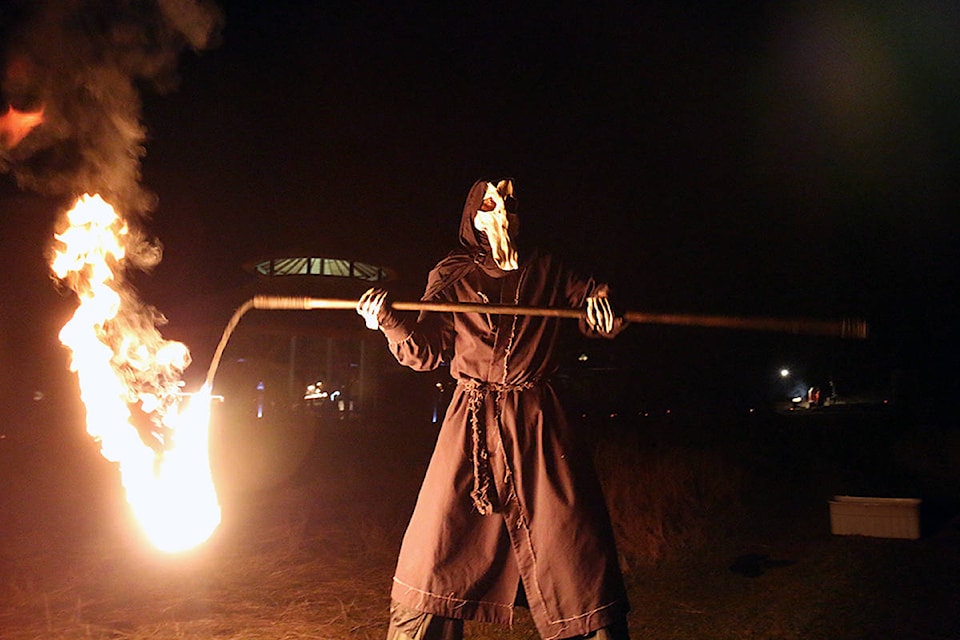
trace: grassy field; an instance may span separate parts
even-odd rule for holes
[[[949,639],[960,634],[960,430],[877,411],[787,415],[629,417],[583,425],[594,435],[599,470],[606,486],[631,600],[630,628],[633,639]],[[205,547],[176,557],[157,554],[138,537],[116,492],[112,472],[85,444],[36,443],[17,453],[8,441],[0,451],[4,489],[0,570],[0,636],[6,639],[381,639],[385,635],[389,585],[398,545],[430,450],[433,425],[404,425],[404,439],[384,438],[385,426],[337,423],[320,430],[291,453],[278,444],[247,438],[232,451],[224,474],[247,474],[242,489],[223,493],[225,522]],[[923,535],[918,541],[831,535],[828,499],[835,494],[923,497]],[[467,638],[517,640],[539,637],[522,609],[512,629],[468,623]]]

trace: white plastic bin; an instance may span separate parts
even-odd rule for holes
[[[829,503],[830,508],[831,532],[838,535],[858,535],[887,538],[916,539],[920,537],[919,513],[920,498],[892,498],[841,496],[835,496]]]

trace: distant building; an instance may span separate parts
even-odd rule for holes
[[[224,395],[224,407],[235,419],[269,421],[296,416],[323,419],[352,419],[366,411],[374,411],[377,405],[376,380],[382,374],[389,355],[384,348],[382,335],[366,329],[361,319],[352,310],[253,310],[246,312],[230,338],[214,378],[214,393]],[[385,286],[397,276],[390,267],[345,257],[305,252],[288,252],[256,259],[242,266],[250,278],[238,286],[215,293],[185,314],[191,318],[190,341],[195,363],[208,363],[233,311],[255,296],[286,296],[356,300],[370,286]]]

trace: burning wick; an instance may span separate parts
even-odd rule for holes
[[[163,339],[150,316],[123,279],[128,245],[132,240],[127,224],[101,196],[83,195],[66,215],[67,228],[54,236],[58,244],[50,266],[55,276],[75,292],[80,303],[71,319],[61,328],[60,341],[71,351],[70,368],[76,373],[86,414],[86,430],[99,444],[103,458],[117,463],[128,504],[147,538],[159,549],[169,552],[183,551],[204,542],[219,525],[221,515],[209,464],[210,389],[205,386],[185,403],[180,375],[190,361],[189,350],[181,343]]]

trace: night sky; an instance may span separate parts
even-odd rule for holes
[[[875,331],[869,345],[853,346],[879,379],[906,368],[933,397],[950,398],[958,386],[951,349],[956,349],[960,124],[960,5],[947,1],[714,3],[707,2],[540,3],[451,3],[445,7],[388,3],[221,1],[222,19],[203,47],[151,27],[149,52],[171,45],[154,77],[131,71],[142,108],[124,111],[143,126],[140,191],[131,198],[144,228],[165,246],[164,262],[150,275],[137,279],[144,297],[164,311],[244,278],[240,263],[285,248],[320,250],[395,266],[411,289],[419,290],[429,268],[455,244],[462,201],[474,179],[515,177],[525,242],[545,246],[613,283],[621,307],[649,311],[867,319]],[[68,129],[52,120],[0,160],[0,234],[4,395],[28,396],[60,362],[54,336],[71,305],[47,277],[44,260],[55,218],[93,170],[72,170],[90,157]],[[686,377],[679,385],[724,374],[735,356],[754,367],[749,337],[712,331],[640,327],[621,344],[646,371]],[[16,104],[8,68],[31,5],[69,6],[70,2],[16,3],[4,13],[5,99]],[[33,94],[64,97],[58,116],[69,120],[68,93],[58,76],[81,56],[45,56],[44,82]],[[82,2],[93,17],[72,32],[109,33],[112,17],[148,2]],[[841,346],[780,337],[773,347],[792,353],[814,347],[835,355]],[[44,182],[55,170],[69,179]]]

